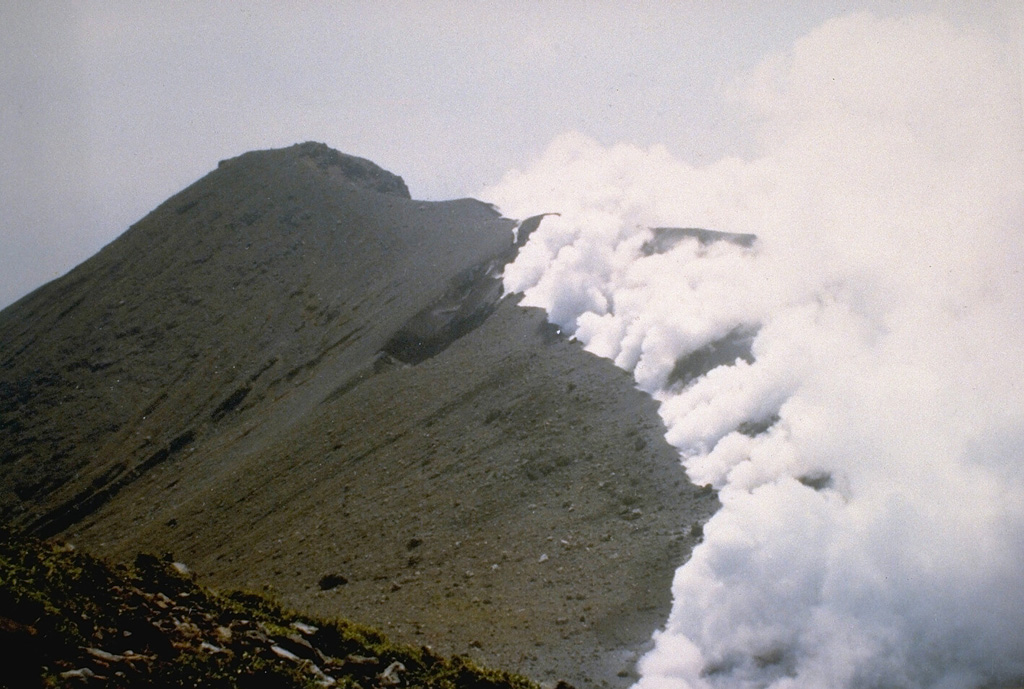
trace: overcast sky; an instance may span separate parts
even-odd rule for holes
[[[1018,40],[1022,29],[1015,1],[888,0],[589,2],[405,2],[263,3],[51,2],[4,0],[0,12],[0,308],[87,258],[172,194],[212,170],[219,160],[252,150],[314,140],[372,160],[405,178],[414,197],[436,200],[478,194],[510,169],[530,164],[558,134],[575,130],[604,143],[664,144],[672,155],[696,165],[752,151],[747,127],[727,97],[736,80],[828,18],[860,10],[891,16],[928,11]]]

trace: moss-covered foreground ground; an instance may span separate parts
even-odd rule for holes
[[[199,586],[183,565],[149,555],[140,555],[131,566],[112,565],[63,544],[0,534],[0,644],[8,661],[0,675],[0,687],[100,686],[113,687],[330,687],[420,687],[432,689],[539,689],[537,685],[518,675],[483,669],[464,657],[444,658],[425,647],[418,648],[394,644],[377,631],[340,620],[325,620],[290,612],[263,595],[249,592],[222,593]]]

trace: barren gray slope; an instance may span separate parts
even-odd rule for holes
[[[397,177],[315,144],[305,145],[235,158],[164,204],[89,262],[0,313],[0,488],[7,522],[65,534],[94,549],[127,557],[141,549],[174,552],[219,586],[271,586],[293,604],[376,624],[401,638],[479,657],[537,677],[622,685],[628,649],[640,646],[668,613],[670,580],[714,506],[714,496],[688,485],[662,435],[652,400],[633,389],[629,376],[557,337],[539,314],[504,300],[490,318],[447,348],[412,367],[379,353],[407,322],[441,300],[462,275],[510,250],[512,224],[479,202],[422,203],[407,199]]]

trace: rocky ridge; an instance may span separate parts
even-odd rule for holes
[[[275,592],[290,607],[374,624],[401,641],[462,654],[541,679],[624,687],[632,681],[632,663],[668,612],[671,580],[717,505],[713,492],[688,484],[649,397],[635,390],[630,376],[562,337],[540,313],[501,297],[495,271],[514,254],[516,222],[471,199],[432,203],[412,200],[399,177],[317,143],[232,158],[160,206],[90,260],[0,313],[0,518],[7,527],[62,537],[100,555],[131,563],[139,551],[170,552],[195,568],[207,585]],[[518,225],[520,244],[543,219],[539,215]]]
[[[388,689],[392,687],[522,689],[540,689],[524,678],[481,668],[464,657],[445,658],[427,648],[396,645],[374,630],[340,620],[325,620],[288,611],[264,595],[239,591],[223,593],[199,586],[184,564],[148,555],[139,555],[131,565],[111,566],[62,543],[47,543],[4,535],[0,542],[0,642],[11,660],[0,677],[2,687],[80,686],[109,687],[355,687]]]

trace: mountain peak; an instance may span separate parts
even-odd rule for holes
[[[716,505],[714,494],[687,484],[651,398],[637,390],[631,376],[554,332],[541,312],[501,298],[500,272],[515,253],[513,222],[479,200],[411,201],[401,179],[371,163],[314,142],[234,157],[161,204],[91,259],[0,312],[0,527],[63,536],[99,554],[129,561],[141,550],[173,553],[221,588],[276,589],[287,606],[381,624],[394,638],[538,676],[559,676],[582,686],[627,687],[633,660],[669,611],[672,577]],[[518,225],[521,242],[542,220],[537,215]]]
[[[392,194],[407,199],[412,199],[407,186],[402,178],[382,168],[369,160],[355,156],[342,153],[320,142],[307,141],[284,148],[249,152],[235,158],[220,161],[218,168],[234,164],[239,161],[250,160],[254,157],[264,157],[271,156],[292,157],[312,163],[321,170],[337,175],[362,188],[383,194]]]

